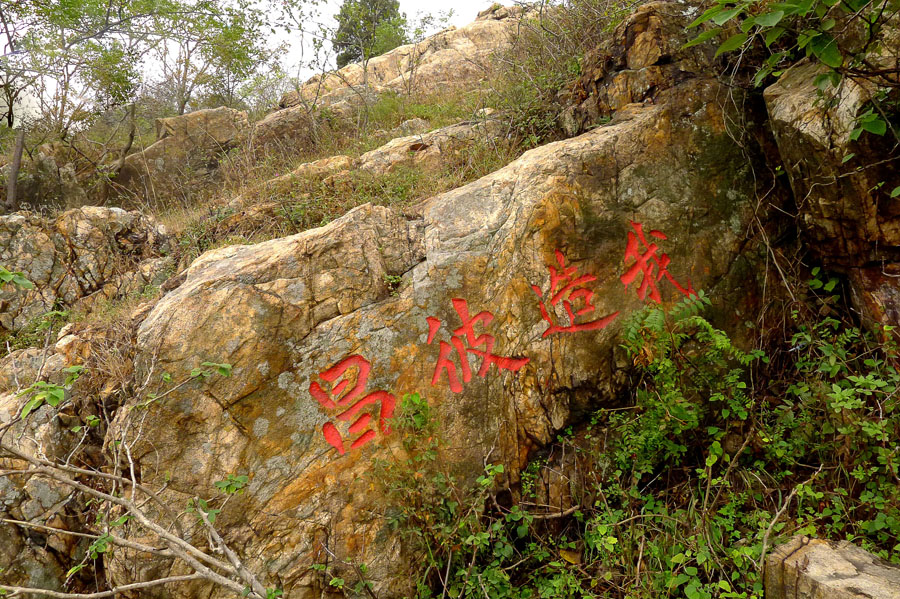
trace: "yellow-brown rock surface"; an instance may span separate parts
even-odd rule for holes
[[[27,212],[0,216],[0,264],[12,271],[21,271],[34,285],[34,289],[24,290],[10,285],[0,289],[0,331],[17,331],[32,320],[57,306],[71,307],[78,301],[100,292],[111,298],[131,283],[138,286],[153,279],[149,270],[141,274],[138,264],[146,260],[156,258],[166,251],[169,240],[162,227],[139,212],[128,212],[119,208],[87,207],[66,211],[52,220]]]
[[[182,196],[195,188],[209,183],[217,168],[221,154],[238,144],[249,127],[247,113],[224,107],[196,111],[183,115],[157,120],[157,142],[128,156],[113,183],[116,191],[128,197],[134,197],[153,204],[156,200]]]

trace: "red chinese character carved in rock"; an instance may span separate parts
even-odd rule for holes
[[[661,297],[656,283],[664,277],[671,283],[683,294],[689,297],[696,294],[689,280],[687,289],[680,285],[667,270],[670,260],[669,256],[664,253],[656,254],[659,248],[656,243],[648,243],[644,233],[642,223],[629,222],[635,231],[628,232],[626,248],[624,258],[625,264],[630,258],[635,261],[620,278],[626,289],[636,279],[639,273],[643,275],[637,291],[639,298],[643,300],[647,295],[649,289],[649,298],[661,304]],[[665,241],[667,236],[657,230],[650,230],[648,236]],[[644,248],[642,253],[641,246]]]
[[[348,428],[349,435],[357,437],[350,442],[350,449],[360,448],[376,437],[371,410],[362,411],[368,406],[379,405],[378,425],[384,435],[390,434],[390,430],[386,422],[393,414],[396,402],[394,395],[383,391],[376,391],[363,396],[372,365],[360,355],[351,355],[330,368],[318,374],[319,378],[330,384],[330,391],[326,391],[318,381],[311,381],[309,389],[310,393],[327,411],[343,410],[336,415],[336,419],[343,422],[353,421]],[[347,449],[345,440],[333,422],[328,422],[323,425],[324,438],[343,456]],[[356,378],[354,386],[348,389],[351,379],[350,368],[356,368]]]
[[[555,255],[560,270],[550,264],[550,288],[546,298],[538,285],[531,286],[540,299],[540,308],[543,319],[548,322],[549,326],[542,335],[543,338],[558,332],[571,333],[582,331],[604,329],[619,315],[618,311],[596,320],[577,322],[580,318],[595,311],[595,307],[592,303],[593,292],[585,285],[596,280],[595,276],[588,274],[579,275],[577,267],[565,265],[565,258],[561,251],[556,250]],[[568,318],[568,325],[561,325],[556,322],[552,308],[557,306],[561,301]],[[578,300],[582,300],[584,305],[576,311],[573,306]]]
[[[480,323],[485,329],[495,317],[485,310],[470,318],[467,301],[463,299],[453,298],[452,303],[463,325],[454,330],[450,342],[441,341],[439,345],[439,354],[432,380],[432,386],[436,386],[440,380],[442,372],[446,371],[450,389],[457,394],[463,390],[463,384],[471,380],[472,373],[467,354],[479,355],[483,360],[477,374],[482,377],[486,376],[492,364],[496,365],[498,369],[516,372],[529,362],[529,358],[514,358],[498,356],[492,352],[495,341],[495,337],[486,333],[479,335],[475,333],[475,325]],[[431,344],[442,323],[436,317],[426,317],[429,328],[427,343]],[[451,356],[454,350],[459,364],[459,371]],[[462,383],[458,374],[461,373]]]

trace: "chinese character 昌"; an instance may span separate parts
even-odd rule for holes
[[[396,402],[394,395],[383,391],[376,391],[359,398],[364,393],[371,368],[371,364],[360,355],[351,355],[318,375],[320,379],[332,385],[329,393],[316,381],[311,382],[309,392],[327,411],[343,410],[335,416],[338,421],[347,422],[353,421],[347,429],[350,437],[356,436],[350,443],[350,449],[361,447],[375,438],[376,434],[372,420],[373,416],[370,410],[363,411],[369,406],[379,406],[378,425],[384,436],[391,432],[385,421],[392,417]],[[343,455],[347,448],[343,437],[334,422],[328,422],[323,425],[324,438]],[[349,389],[350,380],[348,370],[354,366],[357,371],[355,384]]]

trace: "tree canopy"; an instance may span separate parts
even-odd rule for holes
[[[337,16],[338,27],[332,43],[337,55],[336,63],[339,68],[356,61],[364,61],[393,49],[407,42],[406,25],[406,15],[400,12],[398,0],[344,0]]]

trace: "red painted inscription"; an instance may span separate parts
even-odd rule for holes
[[[532,285],[534,291],[540,299],[540,308],[543,319],[550,324],[541,336],[545,338],[554,333],[571,333],[582,331],[604,329],[619,315],[617,311],[599,319],[588,320],[584,317],[594,312],[596,307],[592,304],[593,292],[586,285],[596,280],[596,276],[588,274],[579,274],[577,267],[565,265],[565,258],[561,251],[556,250],[555,255],[559,268],[552,265],[548,266],[550,273],[550,289],[545,297],[540,287]],[[568,324],[560,324],[553,309],[561,302],[568,319]],[[580,301],[583,305],[577,311],[573,305]]]
[[[470,317],[467,301],[463,299],[453,298],[452,303],[463,325],[452,331],[450,342],[439,341],[439,354],[432,380],[432,386],[436,386],[440,380],[442,372],[446,372],[450,388],[453,392],[458,393],[464,389],[462,383],[470,382],[472,374],[467,354],[472,354],[483,358],[478,372],[478,376],[485,377],[493,363],[498,369],[516,372],[529,362],[529,358],[514,358],[498,356],[492,352],[496,337],[486,333],[479,335],[475,332],[475,325],[479,324],[486,329],[493,319],[493,315],[485,310]],[[431,344],[442,324],[440,320],[434,317],[427,317],[429,329],[427,343]],[[455,352],[459,367],[458,369],[451,356]]]
[[[659,247],[655,242],[648,243],[644,233],[642,224],[630,221],[633,231],[628,232],[626,248],[624,258],[626,265],[630,259],[635,261],[620,278],[626,288],[637,279],[638,275],[642,274],[641,281],[637,289],[638,297],[643,300],[648,295],[654,302],[661,303],[661,297],[656,283],[664,277],[686,296],[696,295],[689,280],[687,289],[680,285],[667,270],[670,260],[669,256],[664,253],[657,254]],[[666,235],[657,230],[652,230],[647,233],[652,238],[663,240],[667,239]]]
[[[318,374],[319,378],[329,384],[330,391],[326,391],[318,381],[312,381],[309,388],[310,394],[328,411],[341,411],[335,415],[336,420],[343,422],[352,422],[347,429],[350,437],[349,448],[354,449],[361,447],[375,438],[377,432],[373,429],[371,406],[379,406],[378,425],[384,435],[389,434],[390,430],[386,422],[393,414],[397,399],[391,394],[384,391],[375,391],[364,396],[371,365],[366,359],[359,355],[351,355],[330,368]],[[347,443],[334,422],[328,422],[323,425],[323,436],[342,455],[347,451]],[[351,369],[356,369],[356,378],[352,388],[348,388],[352,379]]]

